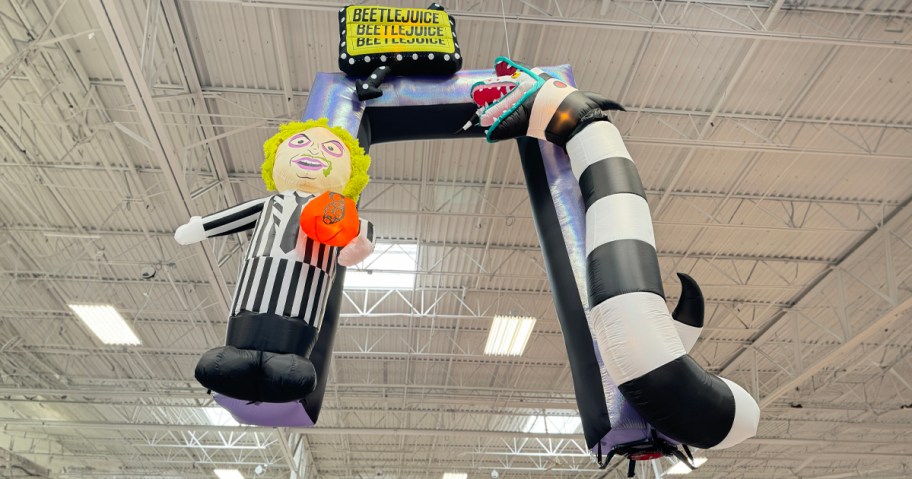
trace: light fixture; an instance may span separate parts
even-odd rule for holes
[[[467,479],[468,475],[467,473],[463,473],[447,472],[448,473],[443,473],[442,479]]]
[[[364,261],[352,267],[345,274],[345,289],[413,289],[415,285],[417,267],[418,249],[417,244],[405,244],[383,243],[377,242],[373,253]]]
[[[210,424],[216,426],[241,426],[228,411],[220,407],[203,407],[202,409]]]
[[[503,316],[495,316],[492,322],[491,329],[485,347],[484,354],[489,355],[502,355],[517,356],[522,355],[528,341],[531,335],[536,319],[531,317]]]
[[[579,416],[558,416],[536,415],[528,417],[523,428],[523,432],[530,433],[545,433],[568,434],[576,433],[581,426],[581,420]]]
[[[120,345],[140,345],[141,341],[119,313],[113,306],[104,304],[70,304],[68,305],[84,324],[105,344]]]
[[[235,469],[216,469],[213,471],[219,479],[244,479],[244,477],[239,470]]]
[[[94,234],[69,233],[63,232],[46,232],[42,234],[48,238],[80,239],[92,240],[101,238],[100,235]]]
[[[679,461],[676,463],[665,472],[666,475],[683,475],[691,473],[692,469],[683,462]],[[707,458],[703,457],[697,457],[693,459],[694,466],[699,467],[707,461]]]

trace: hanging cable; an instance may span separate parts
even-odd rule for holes
[[[510,47],[510,45],[507,28],[504,0],[501,0],[502,12],[502,19],[504,28],[506,48],[507,50],[507,58],[512,58]]]

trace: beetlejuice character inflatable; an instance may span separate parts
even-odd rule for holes
[[[365,259],[373,250],[373,229],[370,223],[358,218],[355,203],[369,179],[367,173],[370,159],[354,138],[342,128],[328,126],[325,119],[283,124],[278,133],[265,142],[262,175],[267,188],[278,193],[241,204],[203,217],[195,216],[175,231],[175,240],[184,245],[253,228],[253,233],[246,251],[231,306],[226,345],[206,352],[199,361],[195,373],[197,380],[208,389],[233,398],[256,402],[287,402],[300,400],[314,389],[317,379],[314,367],[308,358],[318,336],[328,293],[334,281],[336,265],[351,266]]]
[[[754,399],[739,385],[704,371],[687,353],[700,329],[673,319],[665,302],[650,212],[640,177],[617,129],[602,109],[622,109],[618,104],[597,95],[579,91],[536,68],[528,68],[501,56],[495,62],[496,77],[477,82],[470,93],[478,107],[476,118],[490,142],[527,136],[550,142],[565,148],[585,206],[586,277],[588,290],[589,323],[607,374],[625,401],[655,429],[657,435],[676,443],[704,448],[730,447],[756,434],[760,410]],[[698,317],[702,326],[702,308]]]

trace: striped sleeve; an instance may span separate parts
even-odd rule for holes
[[[230,234],[252,228],[255,224],[257,219],[269,197],[249,201],[203,217],[203,226],[206,237],[212,237]]]
[[[360,221],[360,228],[359,235],[365,237],[370,243],[374,243],[374,228],[372,222],[362,218]]]

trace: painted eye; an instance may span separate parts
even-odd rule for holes
[[[521,73],[522,72],[516,71],[510,76],[515,79],[519,77]]]
[[[310,146],[312,142],[305,134],[301,133],[293,136],[290,138],[287,144],[293,148],[298,148]]]
[[[322,144],[322,149],[329,155],[336,157],[341,157],[343,150],[342,144],[338,141],[332,140],[334,141],[329,141]]]

